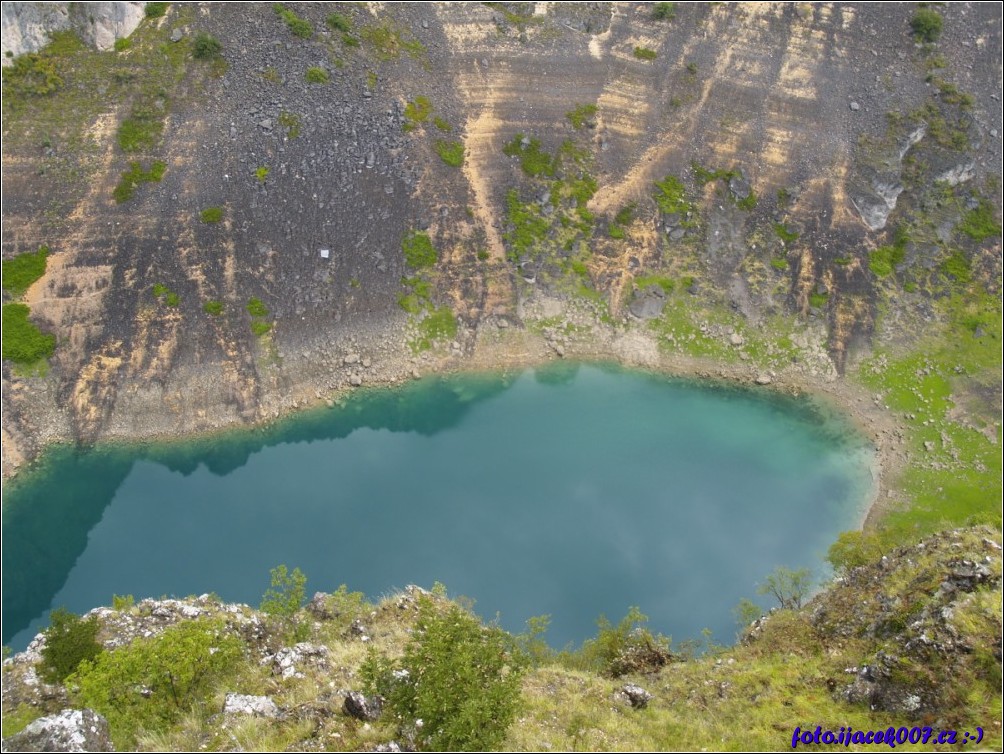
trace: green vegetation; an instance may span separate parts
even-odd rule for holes
[[[43,276],[46,270],[49,248],[43,244],[36,252],[25,252],[2,262],[2,287],[15,298],[21,298],[31,285]]]
[[[439,116],[435,116],[433,119],[434,124],[439,131],[446,132],[452,132],[452,126],[445,120]]]
[[[464,156],[465,150],[463,142],[457,141],[436,140],[435,145],[436,152],[444,163],[452,167],[461,167],[464,162]]]
[[[274,12],[283,20],[291,33],[298,38],[308,39],[313,36],[313,28],[310,22],[297,16],[294,12],[286,8],[280,4],[275,4],[273,7]]]
[[[611,238],[618,239],[622,239],[626,237],[625,227],[631,224],[634,219],[634,213],[636,209],[636,203],[632,202],[620,209],[609,226],[608,231]]]
[[[204,303],[203,308],[204,312],[213,316],[218,316],[222,314],[224,307],[222,302],[217,300],[211,300]]]
[[[526,661],[510,635],[496,626],[484,627],[476,617],[455,604],[439,605],[427,596],[421,600],[413,638],[405,647],[404,656],[395,663],[372,653],[361,670],[369,693],[380,693],[386,697],[388,707],[404,729],[421,720],[416,736],[421,749],[444,751],[487,751],[504,748],[506,734],[517,713]]]
[[[597,106],[594,104],[580,104],[574,109],[566,113],[566,117],[576,130],[583,128],[586,124],[597,112]]]
[[[545,176],[551,178],[555,176],[558,164],[557,160],[546,152],[542,150],[540,141],[535,138],[527,138],[519,132],[510,143],[503,148],[503,152],[508,156],[519,156],[521,167],[526,176],[534,177]]]
[[[748,211],[752,211],[757,206],[758,200],[757,194],[751,189],[748,195],[742,199],[736,200],[736,205],[741,209]]]
[[[685,189],[683,183],[672,174],[661,181],[653,183],[658,192],[653,197],[661,212],[665,214],[672,214],[685,215],[693,211],[693,205],[685,199]]]
[[[219,57],[222,53],[222,45],[219,40],[206,32],[201,32],[196,35],[192,45],[192,51],[194,59],[203,60],[213,60]]]
[[[63,608],[56,608],[50,615],[50,626],[44,633],[46,641],[42,653],[42,661],[40,667],[40,675],[44,681],[51,684],[60,683],[74,672],[85,661],[92,661],[104,650],[96,639],[99,626],[96,618],[92,617],[85,620]]]
[[[532,204],[524,204],[520,201],[516,189],[510,189],[507,193],[507,219],[512,229],[504,235],[509,247],[508,255],[511,261],[517,261],[531,255],[536,246],[545,239],[550,226],[547,220],[541,216],[537,207]]]
[[[115,40],[113,48],[117,52],[123,52],[127,50],[131,47],[131,40],[127,37],[123,37]]]
[[[692,76],[696,75],[698,68],[697,64],[693,62],[688,62],[685,67],[688,73]]]
[[[424,56],[426,51],[424,45],[413,39],[406,39],[402,31],[393,26],[388,21],[383,24],[365,27],[359,31],[359,36],[373,47],[376,56],[379,61],[389,61],[398,58],[403,50],[413,59],[420,59]]]
[[[869,269],[878,277],[885,277],[894,271],[895,267],[904,262],[909,237],[904,228],[899,227],[894,235],[893,244],[881,246],[870,253],[869,260]]]
[[[820,309],[825,307],[829,298],[829,294],[824,292],[814,292],[810,293],[808,299],[810,307]]]
[[[672,293],[675,287],[675,281],[667,276],[652,274],[635,277],[634,284],[639,290],[643,290],[653,285],[659,286],[667,295]]]
[[[770,265],[775,269],[781,271],[787,270],[789,265],[787,259],[784,257],[772,257],[770,261]]]
[[[662,21],[670,21],[674,19],[676,14],[676,2],[659,2],[654,5],[652,13],[652,19]]]
[[[252,320],[251,325],[251,330],[254,335],[258,337],[264,336],[266,334],[272,329],[272,323],[267,321],[259,320]]]
[[[438,254],[427,233],[416,231],[410,231],[401,242],[406,262],[412,269],[420,269],[433,266],[438,259]]]
[[[170,5],[170,2],[147,2],[144,11],[146,18],[153,19],[163,17],[166,13]]]
[[[738,171],[734,170],[719,170],[711,171],[705,168],[696,162],[692,162],[691,165],[697,183],[701,184],[705,184],[720,180],[727,182],[733,178],[738,176]]]
[[[418,276],[409,278],[403,278],[402,283],[408,291],[398,297],[398,304],[405,311],[411,314],[418,314],[431,305],[431,283]]]
[[[773,596],[778,602],[781,609],[797,610],[801,608],[803,602],[810,592],[812,581],[810,569],[805,568],[794,570],[784,567],[777,567],[757,589],[759,594]]]
[[[426,97],[420,95],[406,105],[404,112],[405,123],[403,125],[403,129],[407,132],[414,130],[417,126],[426,122],[430,116],[433,110],[430,100]]]
[[[602,614],[597,622],[598,632],[595,638],[584,643],[577,653],[563,652],[560,660],[567,667],[595,672],[615,679],[630,673],[653,672],[670,662],[670,640],[660,635],[654,635],[644,626],[648,619],[637,607],[630,607],[626,616],[615,626]]]
[[[55,61],[45,54],[28,53],[15,58],[11,65],[2,69],[3,92],[5,97],[21,98],[26,97],[42,97],[53,94],[63,86],[63,80],[57,71]]]
[[[154,161],[148,169],[144,170],[140,162],[131,162],[129,170],[123,173],[113,193],[116,203],[120,204],[132,199],[139,185],[146,183],[160,182],[166,170],[166,164],[161,161]]]
[[[102,653],[92,660],[85,660],[67,682],[75,690],[73,698],[75,704],[93,709],[108,719],[117,750],[135,749],[138,734],[165,730],[188,713],[209,702],[215,689],[215,684],[228,677],[232,668],[243,659],[243,643],[224,631],[221,623],[209,621],[185,621],[152,638],[139,638],[125,646]]]
[[[916,10],[910,22],[913,35],[918,41],[928,43],[936,42],[942,32],[943,18],[935,11],[926,7],[921,7]]]
[[[160,283],[157,283],[152,286],[152,293],[154,297],[159,298],[167,294],[169,290],[166,286]]]
[[[941,270],[947,275],[951,277],[960,285],[965,285],[969,283],[972,275],[970,262],[962,250],[955,250],[944,260],[940,266]]]
[[[200,216],[201,222],[208,224],[218,223],[222,221],[223,217],[223,208],[219,206],[212,206],[201,211]]]
[[[339,13],[333,13],[327,16],[326,21],[327,25],[333,30],[347,33],[351,31],[351,20],[346,15]]]
[[[270,570],[271,581],[270,586],[263,595],[260,607],[261,611],[285,619],[291,619],[302,606],[305,600],[305,587],[307,579],[298,567],[290,573],[284,563]]]
[[[44,333],[29,319],[30,310],[27,305],[19,303],[3,304],[2,313],[2,358],[23,365],[31,365],[53,354],[56,343],[55,335]]]
[[[312,66],[307,69],[305,75],[305,79],[308,83],[315,84],[327,84],[330,80],[330,74],[325,68],[317,66]]]
[[[412,347],[416,352],[430,349],[435,341],[442,340],[449,340],[455,338],[458,328],[456,319],[449,306],[444,305],[437,308],[430,308],[425,317],[418,322],[419,337],[411,343]]]
[[[635,46],[633,52],[634,57],[640,60],[647,61],[651,61],[657,58],[657,52],[651,49],[639,46]]]
[[[286,131],[287,138],[294,139],[300,136],[300,117],[296,114],[283,111],[279,114],[278,122]]]
[[[179,306],[180,302],[180,298],[178,294],[174,291],[170,291],[165,294],[164,301],[165,305],[169,307],[175,307]]]
[[[776,235],[785,245],[789,245],[795,242],[799,237],[799,233],[790,229],[783,223],[774,223],[773,229]]]
[[[994,209],[990,202],[985,199],[981,199],[977,207],[966,212],[958,227],[961,232],[977,242],[981,242],[991,238],[1001,236],[1002,230],[1000,222],[996,218]]]
[[[259,183],[264,184],[270,171],[269,167],[265,166],[259,166],[255,171],[255,176]]]
[[[249,300],[246,308],[249,314],[253,317],[266,317],[269,315],[269,311],[262,301],[256,297],[251,297]]]
[[[129,117],[123,120],[119,127],[117,134],[118,144],[123,152],[130,153],[145,151],[155,146],[163,130],[163,122],[166,115],[166,107],[165,100],[161,98],[143,99],[133,105]]]

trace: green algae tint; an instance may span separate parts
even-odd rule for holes
[[[402,389],[359,392],[342,408],[314,411],[267,429],[190,442],[139,446],[105,446],[86,453],[60,447],[47,455],[36,472],[7,486],[3,511],[3,642],[18,651],[46,624],[49,609],[62,605],[78,613],[111,601],[112,594],[161,597],[215,592],[225,600],[258,604],[275,564],[298,566],[309,576],[308,590],[332,591],[343,583],[375,599],[413,582],[429,588],[436,581],[475,599],[478,612],[517,632],[531,615],[552,614],[549,642],[558,647],[593,636],[601,612],[616,621],[634,604],[651,617],[650,628],[680,640],[697,638],[708,627],[717,642],[731,643],[736,629],[731,609],[777,566],[808,567],[825,577],[823,556],[838,532],[856,526],[872,489],[872,448],[845,424],[791,399],[605,367],[562,364],[512,376],[482,375],[423,380]]]

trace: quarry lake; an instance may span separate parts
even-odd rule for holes
[[[650,616],[649,627],[681,642],[709,628],[716,643],[732,643],[737,626],[731,610],[743,596],[770,605],[755,588],[776,566],[807,567],[825,578],[825,552],[840,531],[857,526],[872,490],[873,447],[846,424],[803,401],[598,365],[561,364],[517,373],[428,378],[399,389],[358,391],[342,406],[311,411],[267,428],[181,442],[54,449],[30,472],[5,487],[2,534],[3,642],[18,651],[47,623],[49,609],[62,605],[77,613],[111,602],[112,594],[160,597],[216,592],[223,600],[258,604],[275,565],[299,566],[308,576],[307,591],[333,591],[342,583],[375,599],[413,583],[428,588],[441,581],[451,594],[472,597],[478,614],[519,632],[530,615],[551,614],[550,645],[558,647],[592,637],[601,613],[616,622],[634,605]]]

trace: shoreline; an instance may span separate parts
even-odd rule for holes
[[[417,378],[529,369],[557,362],[612,363],[621,367],[639,369],[670,378],[690,379],[807,399],[823,412],[836,414],[872,445],[874,453],[871,465],[872,487],[859,512],[856,528],[872,530],[893,506],[896,489],[892,483],[909,459],[907,451],[894,447],[903,443],[904,427],[862,387],[840,376],[814,381],[790,369],[770,374],[769,384],[760,384],[764,370],[744,362],[736,363],[661,351],[652,336],[633,324],[625,328],[601,327],[598,336],[557,349],[546,338],[526,328],[499,329],[483,321],[468,340],[468,353],[408,355],[407,345],[393,349],[391,357],[367,375],[364,385],[354,385],[346,381],[333,389],[320,389],[310,377],[285,392],[263,396],[263,414],[252,421],[226,421],[210,426],[136,432],[136,426],[103,432],[90,447],[208,440],[232,432],[257,432],[306,411],[335,407],[356,390],[398,388]],[[13,469],[3,482],[10,483],[35,469],[46,451],[52,446],[75,443],[71,437],[44,441],[35,457]],[[296,359],[285,371],[296,374]]]

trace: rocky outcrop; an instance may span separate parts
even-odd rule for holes
[[[110,737],[108,722],[104,717],[89,709],[80,710],[66,709],[57,714],[41,718],[31,723],[21,732],[3,741],[3,752],[110,752],[114,750]]]
[[[1,9],[3,65],[7,65],[12,57],[41,49],[49,42],[51,33],[56,31],[71,30],[77,33],[84,42],[102,51],[112,49],[116,40],[130,35],[144,18],[146,2],[47,3],[37,2],[5,2]]]

